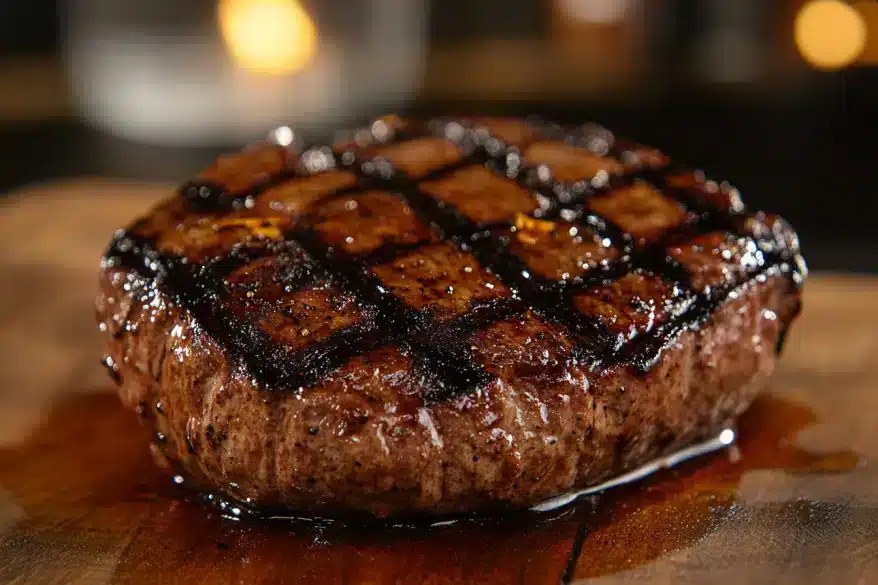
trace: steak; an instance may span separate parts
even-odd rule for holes
[[[120,397],[155,430],[154,455],[177,479],[255,509],[288,509],[318,513],[365,512],[376,515],[443,514],[529,506],[569,490],[593,485],[714,434],[744,411],[772,374],[787,328],[797,313],[805,268],[794,231],[781,217],[747,210],[736,188],[674,163],[657,149],[622,140],[600,126],[563,127],[542,121],[483,118],[413,120],[390,116],[342,136],[334,145],[296,148],[267,140],[218,161],[141,219],[117,232],[102,262],[96,314],[108,348],[105,364],[119,385]]]

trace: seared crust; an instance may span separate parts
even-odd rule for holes
[[[212,181],[225,180],[227,208],[200,208],[177,197],[119,236],[102,269],[96,312],[107,342],[108,365],[119,380],[122,400],[157,431],[153,452],[172,471],[204,489],[222,492],[253,507],[276,507],[332,513],[353,509],[382,516],[404,513],[440,514],[532,505],[567,490],[590,485],[712,434],[740,414],[769,379],[783,333],[799,309],[796,235],[781,220],[759,214],[734,215],[736,193],[695,176],[667,181],[665,194],[640,183],[618,186],[611,196],[590,196],[575,216],[558,209],[539,214],[541,188],[515,183],[503,205],[478,205],[492,194],[487,167],[442,181],[435,169],[467,159],[457,143],[418,137],[414,155],[404,143],[364,148],[424,181],[423,192],[472,216],[470,225],[493,225],[501,247],[459,249],[445,229],[435,231],[415,202],[391,189],[364,189],[354,196],[348,170],[321,171],[307,179],[266,187],[246,205],[250,186],[290,169],[300,157],[273,146],[261,154],[248,151],[238,173],[232,158],[206,173]],[[625,175],[633,160],[567,147],[554,151],[547,140],[528,147],[540,159],[564,169],[558,183],[578,180],[577,172]],[[354,270],[316,256],[302,225],[312,237],[340,250],[346,263],[370,255],[366,280],[389,295],[374,301]],[[715,212],[727,220],[716,224],[692,215],[691,199],[700,191],[728,206]],[[179,292],[181,273],[196,281],[221,268],[223,280],[208,296]],[[542,290],[512,279],[497,260],[516,261],[542,282]],[[509,137],[532,140],[541,134],[513,121],[488,121]],[[593,218],[611,221],[627,233],[610,241]],[[637,264],[647,256],[666,262],[667,271],[648,270]],[[665,166],[663,154],[642,148],[643,159]],[[461,355],[477,378],[463,376],[453,361]],[[393,118],[382,123],[400,133],[412,123]],[[287,358],[315,375],[275,365]],[[679,199],[666,195],[687,185]],[[222,333],[240,327],[233,339]],[[321,199],[340,188],[340,197]]]

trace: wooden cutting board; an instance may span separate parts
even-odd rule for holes
[[[0,583],[509,583],[642,583],[872,583],[878,579],[878,432],[878,278],[815,274],[806,286],[804,314],[794,328],[772,388],[741,420],[738,445],[628,487],[620,488],[547,515],[519,514],[500,519],[465,520],[437,527],[357,526],[306,520],[252,524],[232,522],[192,501],[154,468],[147,451],[147,437],[132,414],[121,409],[97,360],[102,353],[91,315],[98,259],[113,231],[170,190],[166,187],[90,180],[31,187],[1,201],[0,212]]]

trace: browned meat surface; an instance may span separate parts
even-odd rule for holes
[[[587,486],[715,433],[745,409],[773,371],[784,333],[797,312],[805,270],[794,231],[780,217],[747,211],[736,189],[676,166],[660,151],[618,140],[599,126],[564,128],[544,123],[488,118],[417,121],[388,116],[330,146],[297,151],[264,143],[220,160],[164,203],[116,235],[102,265],[97,314],[107,345],[106,363],[119,383],[121,397],[157,433],[153,451],[162,465],[194,485],[251,506],[335,513],[353,510],[375,514],[446,513],[528,506],[575,487]]]

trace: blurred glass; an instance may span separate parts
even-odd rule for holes
[[[264,134],[266,129],[284,123],[303,130],[322,131],[379,110],[398,107],[410,97],[419,82],[425,50],[426,8],[421,0],[348,0],[341,2],[295,0],[158,0],[69,0],[64,19],[64,51],[76,101],[87,121],[110,133],[143,142],[192,146],[240,143]]]

